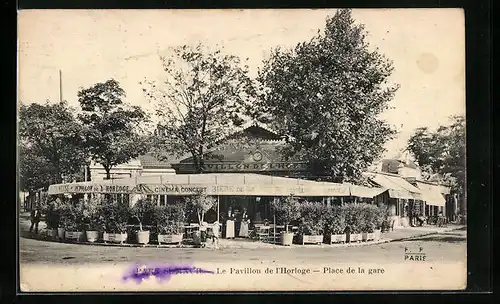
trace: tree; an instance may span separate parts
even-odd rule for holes
[[[437,174],[441,177],[441,181],[451,187],[452,192],[464,198],[465,193],[465,155],[466,151],[465,134],[465,116],[452,116],[450,125],[440,126],[434,133],[426,128],[418,128],[408,141],[407,149],[415,158],[422,169],[429,177]]]
[[[155,81],[145,81],[143,89],[149,101],[156,105],[156,112],[161,121],[160,126],[163,136],[157,143],[157,154],[160,159],[166,157],[158,152],[165,151],[181,156],[187,153],[191,154],[196,172],[201,173],[204,169],[204,157],[209,149],[232,132],[234,126],[241,126],[246,116],[251,113],[251,102],[255,92],[251,79],[247,76],[248,66],[240,67],[240,58],[230,55],[223,55],[220,50],[210,51],[199,44],[195,47],[183,46],[174,48],[169,56],[161,58],[165,75],[163,82],[159,84]]]
[[[143,127],[148,120],[148,116],[140,107],[134,106],[129,106],[121,100],[125,97],[125,93],[116,80],[111,79],[103,83],[98,83],[86,89],[81,89],[78,93],[79,102],[83,113],[78,116],[86,128],[86,146],[93,160],[103,166],[106,172],[106,178],[110,180],[110,170],[115,166],[129,161],[147,152],[150,139],[146,131]]]
[[[19,112],[20,160],[20,169],[21,185],[23,190],[33,191],[43,188],[47,188],[50,184],[61,183],[64,177],[72,179],[80,179],[85,158],[85,151],[83,147],[83,129],[76,119],[71,108],[64,102],[52,104],[48,102],[44,104],[21,105]]]
[[[199,224],[201,225],[204,221],[204,217],[206,213],[217,205],[217,201],[214,197],[206,195],[203,191],[191,197],[186,198],[186,203],[190,205],[196,212],[198,217]]]
[[[292,50],[275,49],[260,71],[258,79],[261,84],[260,120],[272,124],[287,140],[290,149],[284,151],[287,156],[299,156],[308,163],[315,174],[325,179],[339,182],[360,179],[362,171],[384,152],[383,145],[395,133],[388,124],[377,117],[387,108],[398,87],[387,82],[393,70],[392,63],[376,50],[371,51],[365,39],[364,25],[355,24],[349,9],[342,9],[326,20],[326,30],[310,40],[299,44]]]
[[[58,180],[55,167],[51,164],[49,160],[42,156],[37,154],[35,150],[21,145],[19,148],[19,153],[20,189],[29,192],[33,192],[39,189],[46,188],[51,184]]]

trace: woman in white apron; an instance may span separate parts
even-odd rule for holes
[[[241,237],[245,237],[245,238],[249,237],[249,224],[250,220],[248,218],[247,210],[245,209],[243,209],[243,213],[242,213],[240,226],[239,235]]]

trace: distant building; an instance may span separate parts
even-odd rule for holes
[[[286,142],[274,132],[263,126],[256,123],[251,123],[243,127],[223,140],[242,140],[241,146],[235,145],[222,141],[213,148],[206,151],[204,159],[205,167],[204,173],[254,173],[277,176],[290,177],[303,177],[311,175],[305,163],[297,160],[284,160],[279,150]],[[188,154],[182,157],[173,157],[167,161],[161,162],[151,154],[142,156],[127,163],[116,166],[110,170],[112,179],[128,178],[137,176],[165,174],[190,174],[195,173],[192,156]],[[104,180],[106,176],[104,168],[98,164],[92,164],[91,169],[91,181]],[[245,144],[243,138],[252,140]],[[161,136],[161,131],[157,131],[156,135]]]
[[[150,154],[146,154],[125,164],[123,164],[113,167],[110,171],[111,179],[115,179],[132,178],[138,176],[165,174],[175,174],[175,171],[169,163],[160,161]],[[106,177],[106,172],[102,165],[93,163],[90,167],[91,180],[94,181],[104,180]]]
[[[384,159],[379,162],[379,166],[378,171],[387,173],[396,174],[403,177],[408,178],[421,179],[422,177],[421,171],[419,167],[411,158],[408,152],[403,152],[398,157],[391,159]]]

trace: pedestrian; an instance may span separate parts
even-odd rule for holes
[[[31,234],[34,226],[35,228],[35,234],[38,234],[38,228],[41,215],[40,208],[38,204],[32,209],[31,214],[31,225],[29,230]]]
[[[219,242],[219,238],[220,228],[218,220],[217,222],[216,220],[213,224],[211,236],[212,240],[212,244],[215,245],[215,248],[218,249]]]

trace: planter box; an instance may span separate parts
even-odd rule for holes
[[[148,231],[137,231],[137,242],[140,244],[144,244],[144,245],[149,243],[150,239],[150,232]]]
[[[104,232],[103,237],[104,242],[119,243],[123,244],[127,239],[128,236],[127,233],[110,233]]]
[[[52,238],[56,238],[58,235],[58,233],[57,229],[48,229],[47,232],[47,236]]]
[[[368,233],[364,232],[360,235],[362,236],[362,241],[367,241],[374,240],[375,238],[374,233]]]
[[[382,230],[378,229],[374,231],[374,241],[379,241],[381,236],[381,231]]]
[[[359,242],[363,239],[362,238],[361,234],[350,234],[349,241],[350,242]]]
[[[63,228],[58,228],[57,231],[58,238],[61,240],[64,240],[65,234],[65,229]]]
[[[99,232],[97,231],[86,231],[86,238],[88,242],[95,242],[99,240]]]
[[[347,235],[345,234],[341,234],[339,235],[331,235],[330,238],[330,244],[337,243],[346,243],[347,239]]]
[[[66,240],[79,241],[83,240],[83,232],[79,231],[66,231],[65,234],[65,238]]]
[[[280,235],[280,239],[281,245],[287,246],[291,246],[293,242],[293,238],[294,234],[293,233],[281,232]]]
[[[181,244],[183,240],[183,234],[168,235],[164,235],[160,234],[159,236],[158,234],[158,242],[161,246],[162,243],[169,244],[171,244],[176,243]]]
[[[303,245],[307,243],[315,244],[319,244],[323,243],[323,239],[324,239],[323,235],[301,235],[301,241]]]

